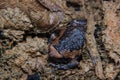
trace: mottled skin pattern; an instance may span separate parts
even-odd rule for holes
[[[66,31],[63,37],[60,39],[59,44],[55,45],[53,45],[55,48],[55,50],[56,48],[61,55],[64,51],[65,49],[67,51],[78,50],[83,46],[84,40],[84,36],[83,36],[85,33],[83,27],[79,27],[75,28],[72,29],[72,28],[66,30]]]
[[[78,60],[77,62],[76,57],[80,55],[80,53],[85,41],[85,29],[86,21],[84,20],[75,20],[71,21],[71,22],[66,29],[62,29],[60,33],[58,34],[60,35],[55,37],[54,35],[54,39],[51,40],[53,40],[50,45],[50,49],[49,56],[52,58],[59,59],[63,58],[61,59],[70,59],[72,60],[68,63],[63,65],[59,64],[55,65],[57,64],[50,63],[50,65],[59,69],[64,69],[64,70],[76,67],[78,64]],[[62,60],[63,62],[65,61],[63,60]]]

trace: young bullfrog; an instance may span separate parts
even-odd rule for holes
[[[78,61],[77,59],[78,57],[81,53],[81,51],[83,47],[85,40],[85,35],[86,25],[87,21],[85,20],[74,20],[72,21],[71,21],[66,29],[62,29],[60,32],[58,36],[57,37],[55,33],[54,32],[51,36],[50,40],[53,40],[50,43],[49,49],[50,53],[49,51],[49,57],[52,59],[54,59],[54,61],[58,61],[59,60],[63,63],[67,62],[65,61],[67,60],[69,61],[65,64],[60,64],[50,63],[50,66],[52,66],[58,69],[62,69],[65,70],[69,69],[74,68],[78,65]]]

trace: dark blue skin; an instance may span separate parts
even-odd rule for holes
[[[85,33],[84,28],[82,27],[78,27],[74,28],[71,28],[66,30],[64,35],[60,40],[58,45],[53,45],[58,51],[60,54],[65,50],[69,51],[76,50],[80,50],[78,49],[82,48],[83,44],[84,44],[85,36],[84,37]]]
[[[62,37],[57,38],[57,36],[53,41],[53,43],[51,43],[52,49],[50,49],[50,54],[49,52],[50,57],[55,58],[56,58],[57,61],[58,57],[60,60],[61,58],[64,59],[68,58],[72,60],[68,63],[64,65],[58,64],[57,65],[52,63],[50,65],[57,68],[57,69],[61,69],[65,70],[69,69],[74,68],[78,65],[78,61],[75,59],[77,59],[76,57],[80,55],[80,51],[82,48],[84,44],[85,40],[85,33],[86,27],[85,29],[86,25],[85,27],[86,23],[86,20],[73,20],[73,22],[72,20],[66,29],[65,29],[63,34],[61,35],[63,36],[59,35],[60,36]],[[63,59],[62,61],[64,62]]]
[[[38,73],[36,73],[32,75],[28,75],[27,80],[40,80],[40,77]]]

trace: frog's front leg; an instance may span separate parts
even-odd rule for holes
[[[59,54],[57,50],[52,46],[54,45],[50,45],[50,46],[49,50],[50,48],[49,56],[52,58],[62,58],[62,55]]]
[[[64,26],[63,27],[57,30],[56,29],[56,33],[52,33],[48,42],[49,43],[54,44],[58,44],[59,40],[63,35],[66,29]],[[57,33],[60,29],[60,31],[57,35]]]
[[[49,65],[53,67],[58,69],[59,70],[65,70],[72,69],[78,66],[79,62],[77,60],[73,60],[67,64],[63,64],[65,65],[51,63]]]

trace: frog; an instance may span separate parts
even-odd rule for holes
[[[49,46],[49,54],[48,52],[49,56],[50,60],[51,60],[49,64],[51,66],[58,69],[59,70],[66,70],[74,68],[78,66],[79,62],[78,58],[80,57],[81,53],[85,43],[85,35],[87,20],[85,19],[76,19],[78,20],[73,20],[65,26],[68,26],[66,27],[65,27],[57,31],[52,33],[51,36],[49,40],[50,40],[49,43],[50,43]]]

